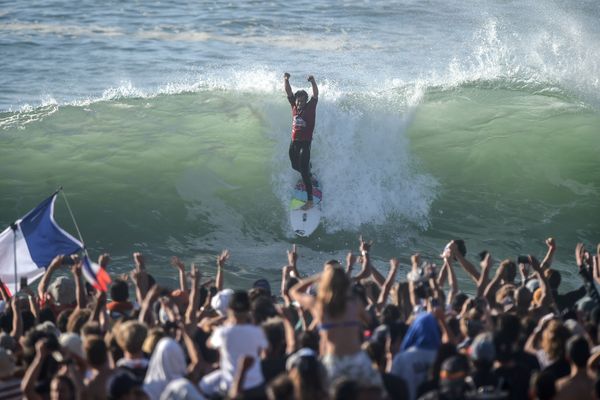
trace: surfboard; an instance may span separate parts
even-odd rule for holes
[[[322,196],[322,191],[318,180],[313,172],[312,176],[313,192],[313,207],[307,211],[300,209],[307,202],[307,192],[301,178],[298,180],[294,187],[290,204],[290,218],[291,226],[297,236],[308,237],[316,230],[320,223]]]

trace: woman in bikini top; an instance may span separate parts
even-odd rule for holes
[[[351,282],[348,276],[337,261],[331,261],[325,264],[324,270],[321,276],[310,278],[292,288],[291,292],[292,298],[300,303],[303,308],[311,311],[315,320],[321,336],[322,355],[332,355],[341,356],[353,354],[361,350],[360,336],[362,332],[362,325],[361,320],[365,319],[364,311],[356,300],[351,295]],[[304,292],[310,285],[318,282],[319,286],[316,298]]]

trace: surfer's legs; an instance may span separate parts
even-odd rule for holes
[[[310,157],[311,141],[291,141],[289,149],[289,156],[292,168],[301,174],[303,183],[306,189],[307,195],[307,202],[306,206],[311,207],[313,202],[312,185],[310,169]]]
[[[295,171],[301,172],[300,167],[300,155],[301,147],[299,144],[300,142],[291,141],[290,143],[289,150],[289,156],[291,164],[292,169],[297,170]]]
[[[310,156],[311,142],[298,142],[301,146],[299,157],[299,161],[300,167],[299,172],[301,173],[302,179],[306,189],[307,195],[307,200],[312,203],[313,197],[312,189],[313,189],[312,185],[310,169]]]

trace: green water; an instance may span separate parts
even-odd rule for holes
[[[387,271],[386,259],[399,255],[405,267],[414,250],[434,259],[449,239],[465,238],[471,255],[488,248],[496,258],[515,257],[523,252],[543,256],[545,237],[554,236],[559,243],[556,265],[565,272],[566,285],[576,285],[572,254],[575,243],[581,240],[591,245],[600,239],[600,170],[598,166],[600,113],[569,98],[519,90],[461,87],[450,90],[429,90],[414,109],[375,111],[363,101],[348,104],[348,99],[324,98],[320,103],[312,161],[324,188],[324,222],[310,239],[294,238],[287,221],[288,184],[297,178],[287,159],[289,110],[280,98],[244,95],[223,91],[207,91],[143,98],[130,98],[73,106],[49,107],[21,113],[5,113],[0,116],[0,221],[5,226],[22,215],[62,184],[92,257],[108,250],[113,256],[113,272],[123,272],[131,266],[130,255],[134,250],[146,253],[152,271],[161,280],[176,285],[175,272],[166,265],[173,254],[200,265],[208,275],[214,273],[214,256],[224,247],[233,253],[226,281],[233,286],[247,286],[251,280],[265,275],[275,286],[286,252],[293,242],[301,246],[301,268],[313,272],[329,257],[343,258],[347,249],[355,249],[360,232],[375,239],[376,264]],[[76,233],[63,202],[57,202],[57,219],[70,233]]]

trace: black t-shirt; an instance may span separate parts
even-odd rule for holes
[[[470,375],[476,388],[485,387],[492,387],[497,388],[499,381],[499,379],[496,373],[492,370],[476,370]]]
[[[261,360],[261,368],[265,383],[268,384],[269,382],[280,374],[286,372],[286,359],[284,356],[279,358],[275,358],[265,359]]]
[[[502,386],[502,390],[507,390],[510,394],[510,399],[515,400],[528,400],[529,398],[528,394],[531,375],[531,371],[526,367],[519,364],[516,364],[512,366],[501,366],[495,369],[494,374],[505,382]]]
[[[544,368],[543,372],[548,372],[554,376],[555,381],[570,374],[571,368],[568,362],[563,358],[556,361]]]

